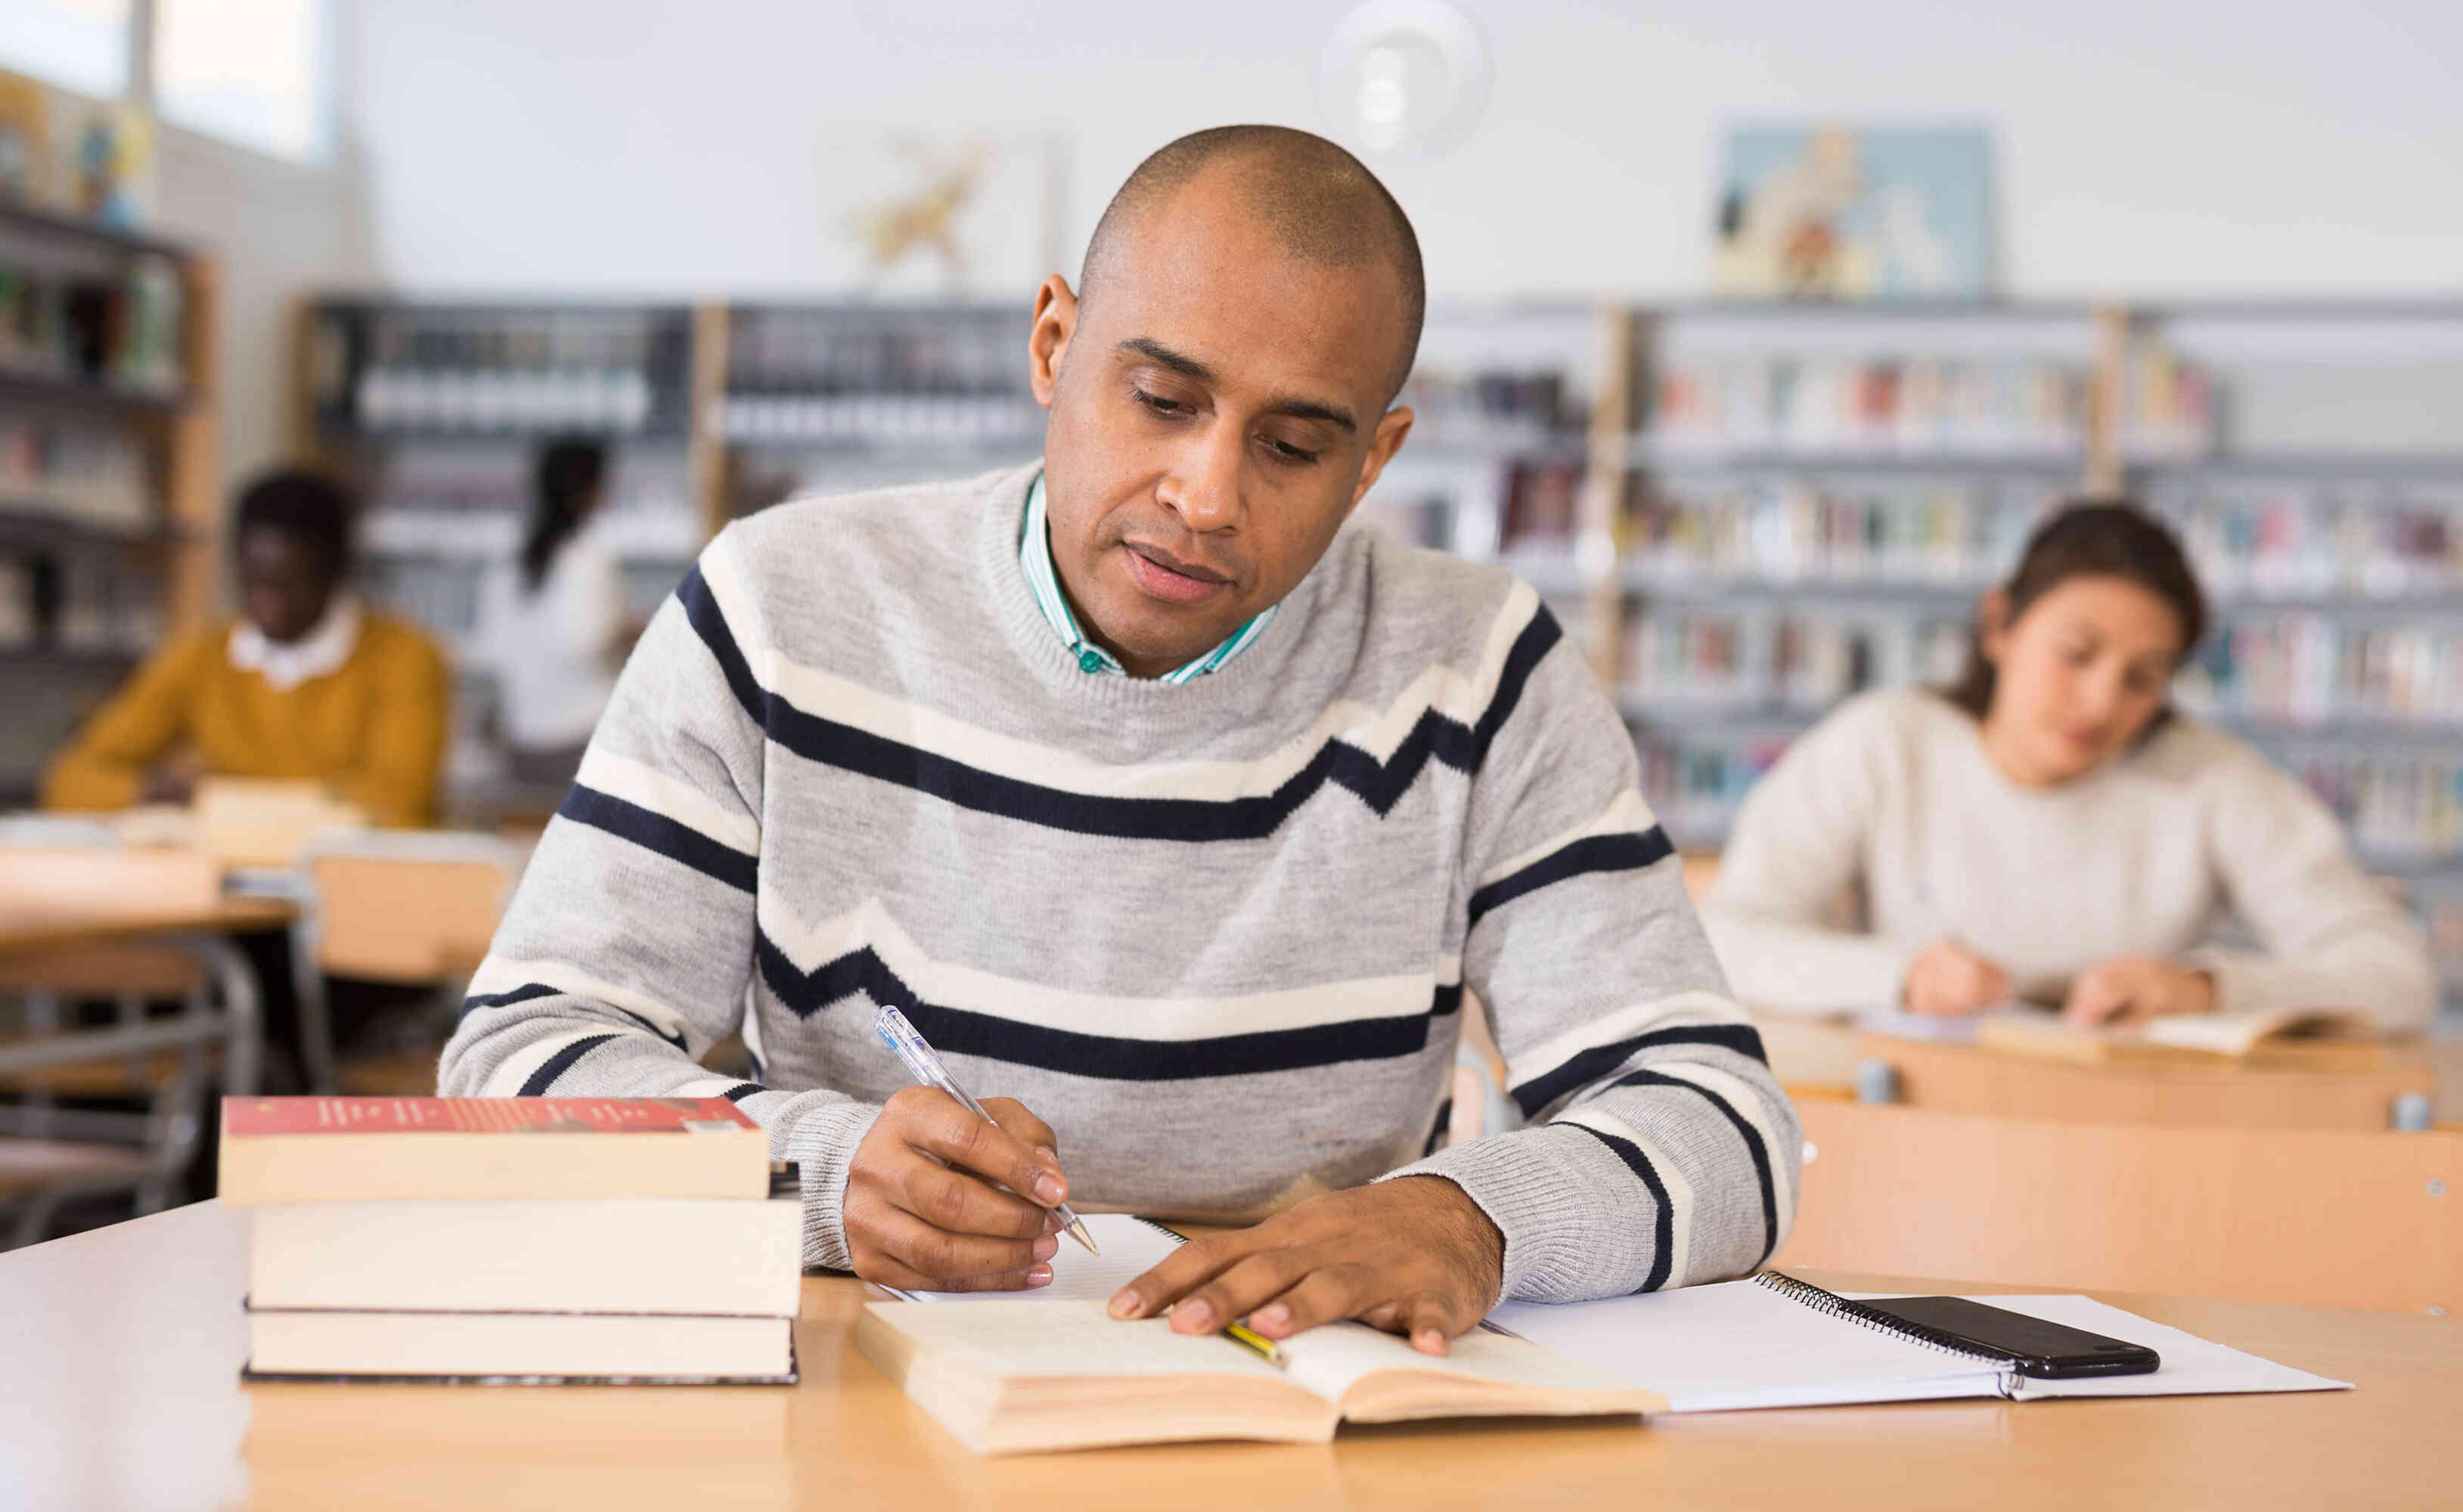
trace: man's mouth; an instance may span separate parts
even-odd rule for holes
[[[1222,573],[1200,564],[1183,561],[1157,548],[1133,542],[1123,542],[1130,572],[1140,588],[1150,595],[1177,605],[1194,605],[1229,590],[1231,580]]]

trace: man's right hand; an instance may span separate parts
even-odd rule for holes
[[[1921,1015],[1951,1017],[1973,1014],[2007,998],[2010,989],[2006,973],[1998,963],[1945,940],[1927,948],[1909,966],[1902,993],[1908,1010]]]
[[[917,1085],[890,1096],[854,1155],[841,1211],[854,1271],[864,1279],[902,1288],[955,1291],[1022,1289],[1049,1285],[1061,1221],[1049,1208],[1066,1200],[1067,1184],[1057,1158],[1057,1138],[1050,1127],[1012,1098],[984,1099],[994,1128],[937,1089]]]

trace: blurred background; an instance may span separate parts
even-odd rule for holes
[[[1388,526],[1435,547],[1511,563],[1559,605],[1632,723],[1652,803],[1688,852],[1714,853],[1749,783],[1842,695],[1953,671],[1975,602],[2050,505],[2082,492],[2133,494],[2179,528],[2221,614],[2179,695],[2299,774],[2344,818],[2361,856],[2428,924],[2454,1022],[2463,972],[2463,11],[2450,4],[1874,4],[1376,0],[1355,8],[1254,0],[1236,14],[1127,4],[874,6],[625,0],[0,0],[0,807],[31,804],[50,754],[163,637],[229,612],[229,501],[270,465],[314,464],[358,492],[360,590],[446,648],[454,687],[438,818],[467,829],[539,822],[561,788],[524,764],[498,716],[489,585],[525,542],[551,439],[596,443],[598,532],[636,624],[724,522],[796,492],[980,471],[1038,450],[1022,349],[1035,282],[1076,268],[1096,215],[1141,157],[1184,131],[1252,119],[1319,130],[1359,151],[1401,199],[1420,232],[1434,305],[1408,401],[1422,420],[1372,504]]]

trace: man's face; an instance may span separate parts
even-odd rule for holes
[[[283,530],[259,527],[246,531],[239,539],[235,552],[239,595],[245,613],[268,639],[276,643],[294,642],[309,633],[322,616],[336,588],[335,573],[314,550]]]
[[[1384,411],[1407,317],[1398,278],[1382,260],[1346,268],[1295,260],[1244,208],[1222,168],[1205,171],[1124,231],[1108,256],[1096,295],[1082,305],[1057,275],[1039,292],[1033,346],[1035,394],[1051,412],[1045,453],[1045,487],[1054,565],[1085,630],[1138,677],[1156,677],[1206,653],[1298,585],[1410,428],[1409,410]]]

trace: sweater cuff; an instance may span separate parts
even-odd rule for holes
[[[841,1101],[825,1106],[795,1121],[774,1155],[798,1162],[803,1204],[803,1264],[840,1270],[852,1270],[852,1260],[843,1226],[843,1203],[853,1156],[882,1110],[878,1105]]]
[[[1504,1239],[1500,1300],[1551,1299],[1582,1295],[1581,1283],[1592,1267],[1584,1237],[1601,1221],[1602,1194],[1582,1180],[1577,1164],[1551,1155],[1546,1125],[1487,1136],[1442,1150],[1378,1178],[1382,1181],[1411,1176],[1440,1176],[1456,1183],[1496,1226]]]

